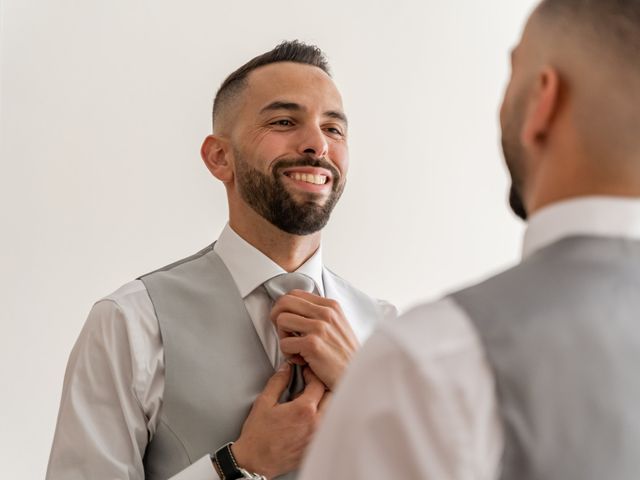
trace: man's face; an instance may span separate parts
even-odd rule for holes
[[[255,70],[248,76],[248,85],[241,94],[240,106],[231,135],[235,168],[235,185],[242,200],[261,216],[280,229],[290,234],[307,235],[316,232],[324,227],[345,186],[348,165],[347,126],[340,95],[330,77],[320,69],[313,66],[284,62],[265,66]]]
[[[505,159],[511,178],[510,196],[509,200],[512,211],[521,219],[526,220],[528,216],[523,199],[525,184],[527,157],[527,153],[522,143],[521,136],[526,106],[525,102],[528,83],[526,61],[526,48],[525,44],[527,29],[520,43],[512,52],[511,59],[512,71],[511,78],[506,90],[500,113],[500,117],[502,132],[502,146]]]

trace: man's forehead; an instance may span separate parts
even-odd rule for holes
[[[342,100],[340,94],[331,77],[318,67],[290,62],[281,62],[264,66],[253,71],[248,77],[248,82],[246,92],[248,101],[257,108],[261,109],[272,102],[285,100],[305,106],[310,103],[321,103],[323,108],[342,108]]]

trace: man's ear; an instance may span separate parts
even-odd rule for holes
[[[206,166],[213,175],[224,183],[232,182],[234,177],[233,163],[230,157],[229,141],[216,135],[210,135],[205,138],[201,147],[201,156]]]
[[[539,73],[530,98],[523,126],[521,140],[523,145],[530,149],[537,149],[546,138],[553,123],[556,116],[559,105],[560,95],[560,80],[558,72],[555,68],[548,66]]]

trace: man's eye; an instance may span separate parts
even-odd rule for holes
[[[284,119],[280,119],[282,120],[278,120],[271,123],[271,125],[282,126],[291,126],[294,124],[290,121],[292,120]]]
[[[343,135],[342,131],[338,128],[334,127],[331,127],[327,128],[327,131],[333,134],[334,134],[342,136]]]

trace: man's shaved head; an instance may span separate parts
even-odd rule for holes
[[[546,47],[547,52],[543,54],[558,71],[570,92],[575,106],[574,116],[576,127],[583,138],[587,149],[592,153],[595,160],[609,159],[617,153],[625,157],[640,152],[640,136],[637,129],[640,124],[640,0],[546,0],[541,3],[531,21],[540,25],[537,36]],[[546,41],[539,37],[548,35]],[[611,159],[608,166],[614,166]]]
[[[247,85],[247,78],[251,72],[261,67],[275,63],[284,62],[291,62],[309,65],[319,68],[330,76],[330,69],[325,55],[318,47],[294,40],[282,42],[273,49],[250,60],[228,76],[217,91],[214,102],[212,115],[213,131],[217,132],[227,127],[226,123],[232,115],[236,103]]]
[[[513,182],[511,202],[519,216],[526,217],[525,203],[536,206],[548,200],[550,190],[572,186],[573,190],[593,191],[603,188],[615,189],[629,179],[640,179],[640,0],[543,0],[529,20],[512,58],[513,70],[501,112],[504,152]],[[556,185],[543,179],[564,177]],[[521,201],[528,193],[528,202]]]
[[[581,28],[584,34],[589,35],[601,42],[609,50],[612,55],[618,54],[629,61],[629,67],[636,67],[640,69],[640,18],[640,0],[544,0],[537,9],[537,13],[544,19],[558,22],[566,26],[571,26]]]

